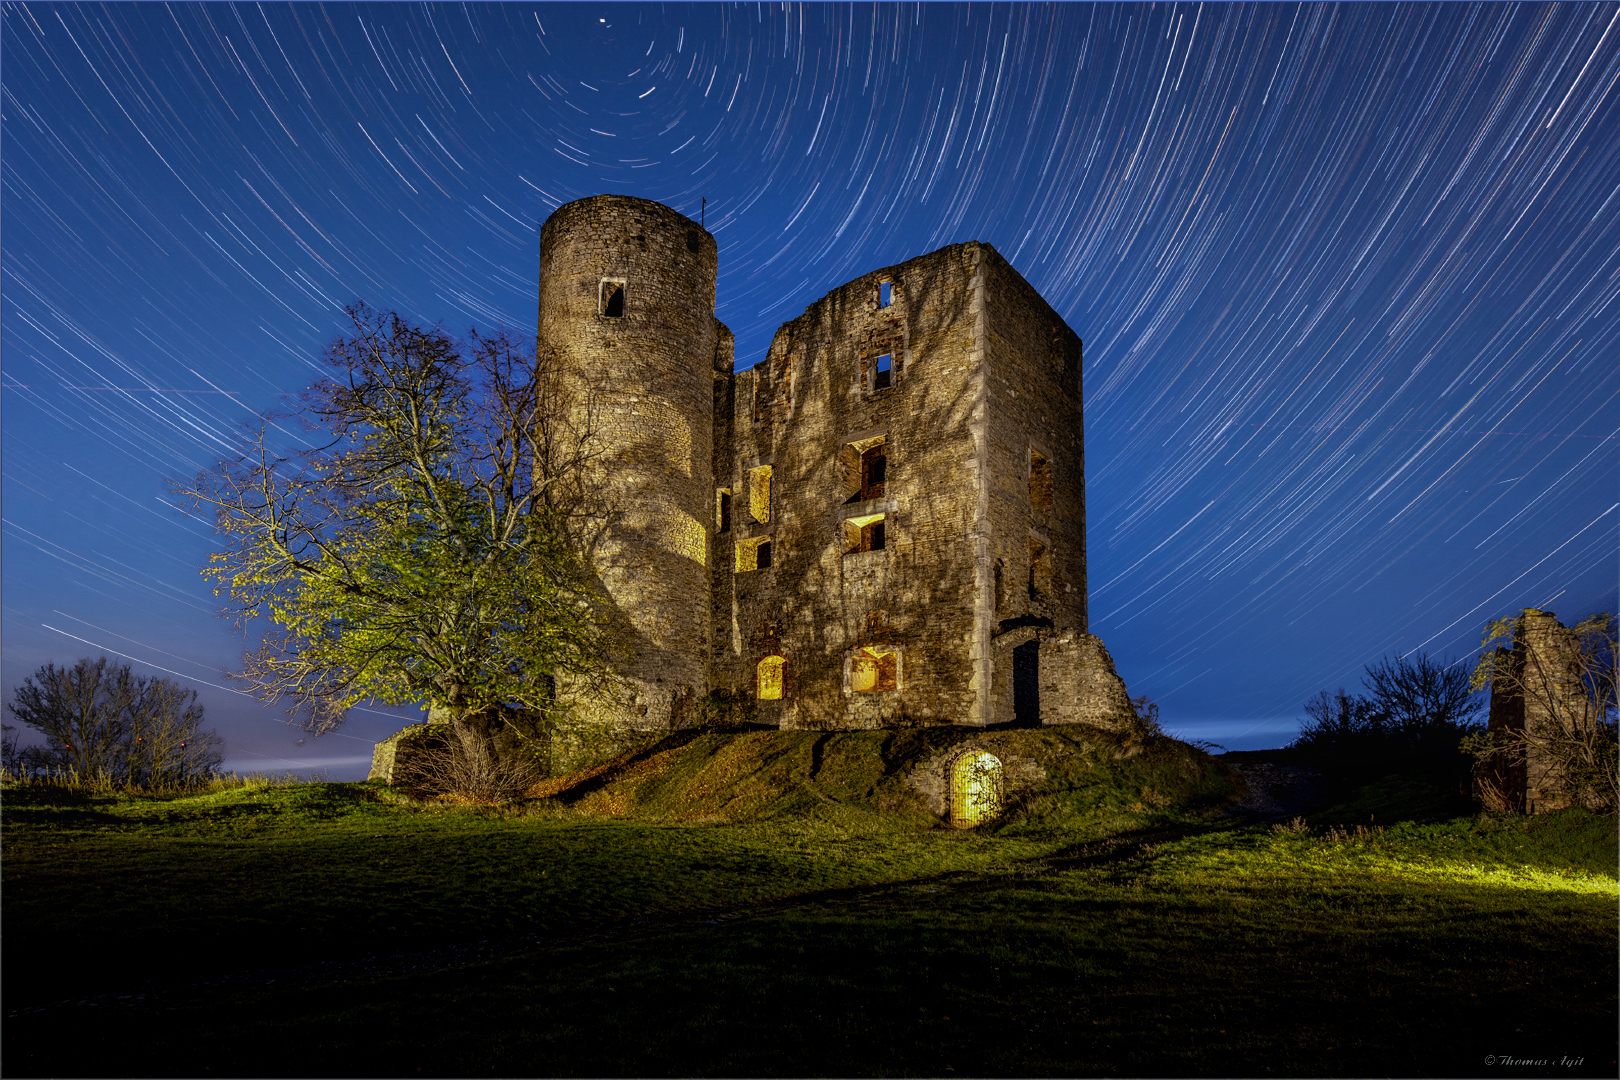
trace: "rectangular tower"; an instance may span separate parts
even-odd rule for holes
[[[915,725],[1075,719],[1042,702],[1041,685],[1075,665],[1075,642],[1087,633],[1080,340],[1022,277],[987,244],[959,244],[859,278],[829,293],[777,332],[764,362],[717,383],[710,683],[756,696],[759,720],[789,728],[846,729]]]

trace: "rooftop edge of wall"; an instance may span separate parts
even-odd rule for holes
[[[831,289],[805,308],[802,314],[779,325],[773,336],[773,342],[796,325],[818,318],[849,303],[848,292],[859,289],[862,296],[877,282],[921,269],[934,262],[958,258],[967,253],[976,254],[1010,276],[1016,288],[1035,306],[1079,340],[1079,336],[1053,307],[993,245],[982,241],[968,241],[949,245],[899,263],[874,269]]]

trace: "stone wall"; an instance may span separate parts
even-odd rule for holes
[[[761,662],[780,657],[784,678],[781,698],[758,700],[758,720],[790,728],[864,728],[957,723],[973,715],[976,691],[970,653],[976,614],[974,423],[980,363],[970,306],[979,245],[958,245],[863,276],[833,291],[777,331],[766,358],[734,379],[730,427],[718,426],[716,485],[732,493],[730,531],[717,537],[713,558],[714,617],[711,632],[714,685],[754,694]],[[755,471],[768,466],[772,477],[768,520],[759,521],[746,495]],[[770,541],[770,567],[738,570],[738,548]],[[892,664],[893,689],[861,690],[863,666]],[[861,459],[870,450],[884,458],[882,491],[862,483]],[[882,524],[882,547],[860,551],[862,530]]]
[[[984,330],[986,537],[984,577],[990,581],[993,607],[988,656],[992,672],[989,720],[1038,723],[1052,710],[1044,701],[1050,687],[1063,694],[1045,669],[1056,663],[1064,671],[1086,652],[1054,655],[1050,634],[1031,635],[1030,628],[1038,626],[1074,635],[1087,634],[1084,466],[1080,339],[1037,293],[993,248],[983,245],[981,270]],[[1019,653],[1017,646],[1034,639],[1038,645]],[[1030,691],[1030,682],[1040,687],[1039,696]]]
[[[1523,756],[1510,761],[1496,760],[1476,771],[1475,793],[1492,809],[1536,814],[1566,807],[1573,801],[1557,745],[1573,735],[1575,726],[1595,723],[1595,715],[1575,662],[1580,646],[1573,632],[1560,623],[1553,612],[1525,609],[1515,624],[1512,650],[1498,648],[1495,653],[1496,677],[1492,682],[1488,724],[1489,730],[1528,733]]]
[[[547,220],[541,237],[540,336],[576,380],[579,415],[597,422],[602,455],[586,483],[606,513],[590,550],[626,641],[625,690],[611,701],[572,689],[578,721],[648,731],[684,727],[705,692],[721,688],[756,697],[757,720],[787,728],[838,729],[947,724],[1110,722],[1126,692],[1099,642],[1087,643],[1081,341],[1023,278],[988,244],[959,244],[864,275],[830,292],[778,330],[763,360],[733,375],[731,334],[713,318],[716,246],[710,234],[665,206],[615,195],[567,203]]]
[[[594,428],[596,456],[586,470],[585,487],[599,520],[590,538],[590,553],[625,645],[627,690],[615,699],[581,695],[581,720],[667,731],[707,689],[708,543],[713,491],[713,417],[716,365],[728,357],[731,337],[714,318],[717,248],[710,233],[661,203],[605,194],[565,204],[542,226],[539,301],[539,346],[568,372],[574,425]]]

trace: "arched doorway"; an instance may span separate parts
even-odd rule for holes
[[[784,697],[785,687],[785,672],[786,658],[774,655],[763,658],[756,666],[756,699],[761,700],[779,700]]]
[[[996,757],[984,751],[970,751],[957,759],[951,770],[951,821],[957,827],[972,827],[992,818],[999,812],[1001,799],[1002,764]]]

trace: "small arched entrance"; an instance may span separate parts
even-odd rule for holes
[[[995,756],[983,751],[971,751],[959,757],[952,766],[950,778],[951,796],[951,822],[958,827],[972,827],[992,818],[999,812],[1001,802],[1002,764]]]

